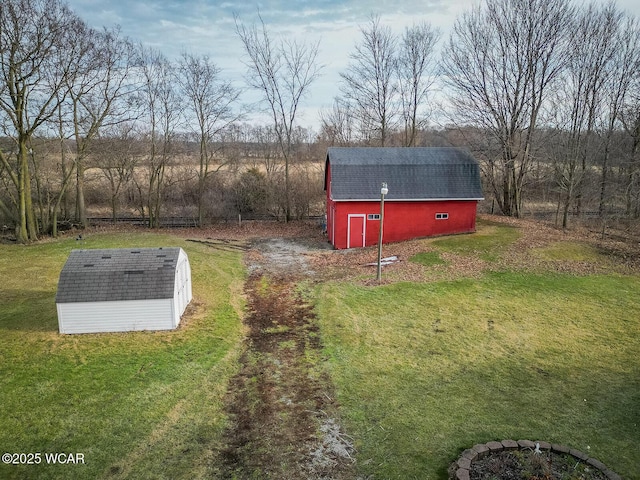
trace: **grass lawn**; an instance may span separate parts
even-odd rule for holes
[[[447,262],[441,258],[439,253],[434,251],[428,252],[421,252],[412,256],[409,260],[412,262],[421,264],[426,266],[441,265],[447,265]]]
[[[497,259],[501,251],[507,247],[519,237],[518,229],[511,227],[488,221],[478,220],[478,232],[471,235],[465,235],[445,236],[431,241],[432,245],[442,251],[447,252],[451,252],[463,255],[476,255],[481,259],[487,261],[493,261]]]
[[[448,466],[464,448],[494,439],[538,439],[561,443],[589,453],[628,479],[640,479],[638,448],[640,432],[640,275],[596,274],[580,276],[505,266],[503,254],[519,237],[517,228],[483,222],[476,234],[426,240],[425,250],[410,259],[427,269],[457,268],[445,258],[479,259],[491,267],[480,277],[428,282],[400,282],[374,287],[339,280],[318,284],[313,293],[331,375],[334,380],[347,433],[355,439],[360,477],[377,479],[445,479]],[[165,234],[139,232],[91,234],[81,246],[72,238],[26,246],[0,244],[0,453],[42,453],[40,465],[0,465],[1,479],[82,479],[89,478],[182,479],[215,478],[214,457],[220,448],[225,424],[222,405],[229,377],[235,373],[243,331],[240,320],[245,272],[238,252],[227,252]],[[72,248],[104,248],[130,246],[182,246],[190,257],[195,300],[180,328],[172,332],[140,332],[116,334],[58,335],[54,300],[58,275]],[[596,250],[577,241],[559,241],[531,250],[532,257],[548,262],[609,262]],[[44,453],[82,453],[84,464],[47,465]]]
[[[343,282],[326,283],[317,287],[317,305],[329,367],[336,385],[347,432],[355,438],[360,474],[378,479],[445,479],[447,467],[463,449],[491,440],[514,439],[548,440],[587,452],[627,479],[640,479],[640,275],[574,275],[505,269],[484,274],[480,279],[461,278],[457,280],[426,283],[408,282],[372,287]],[[492,261],[519,235],[514,228],[488,225],[481,228],[478,234],[438,239],[428,243],[438,251],[453,252]],[[561,244],[535,254],[554,258],[584,259],[598,257],[588,249],[570,243],[564,253]],[[425,257],[427,264],[438,256]]]
[[[224,252],[167,235],[150,233],[90,234],[82,246],[72,239],[44,242],[32,246],[0,245],[0,453],[42,453],[40,465],[0,465],[0,479],[166,478],[177,479],[209,478],[211,459],[224,425],[222,402],[229,376],[233,375],[242,333],[240,318],[244,271],[239,253]],[[57,318],[54,300],[58,276],[72,248],[111,248],[128,246],[182,246],[189,256],[192,270],[194,301],[178,330],[170,332],[139,332],[108,334],[60,335],[57,330]],[[46,465],[45,453],[83,453],[84,464]]]

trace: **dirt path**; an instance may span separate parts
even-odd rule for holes
[[[353,450],[350,439],[341,430],[337,415],[338,411],[331,382],[323,368],[321,343],[313,307],[305,301],[300,281],[313,276],[304,254],[310,247],[298,241],[278,239],[274,240],[259,240],[246,255],[250,276],[245,287],[249,309],[244,322],[247,329],[245,350],[241,358],[241,370],[231,382],[227,400],[227,410],[232,422],[225,436],[227,446],[218,462],[222,478],[255,479],[354,479]]]

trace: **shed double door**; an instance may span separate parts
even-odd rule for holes
[[[348,241],[347,248],[359,248],[365,246],[365,238],[366,216],[363,214],[348,214]]]

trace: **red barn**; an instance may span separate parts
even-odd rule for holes
[[[452,147],[420,148],[330,147],[327,152],[325,171],[325,188],[327,197],[327,231],[331,244],[338,249],[377,245],[379,235],[381,184],[387,182],[388,192],[385,196],[385,206],[383,232],[383,243],[393,242],[429,236],[475,232],[477,202],[483,199],[478,164],[467,151]]]

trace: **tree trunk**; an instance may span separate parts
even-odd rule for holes
[[[76,163],[76,219],[84,229],[88,226],[87,222],[85,201],[84,178],[85,168],[84,161],[79,153]]]
[[[600,186],[599,213],[599,217],[602,218],[605,214],[606,192],[606,187],[608,179],[608,166],[609,152],[610,140],[611,139],[607,138],[602,163],[602,170]]]
[[[35,213],[33,209],[33,204],[31,196],[31,177],[28,162],[28,158],[27,139],[20,135],[18,149],[19,147],[19,183],[18,187],[19,205],[19,223],[17,227],[17,240],[21,243],[27,243],[37,240],[38,236],[38,231],[35,219]]]

